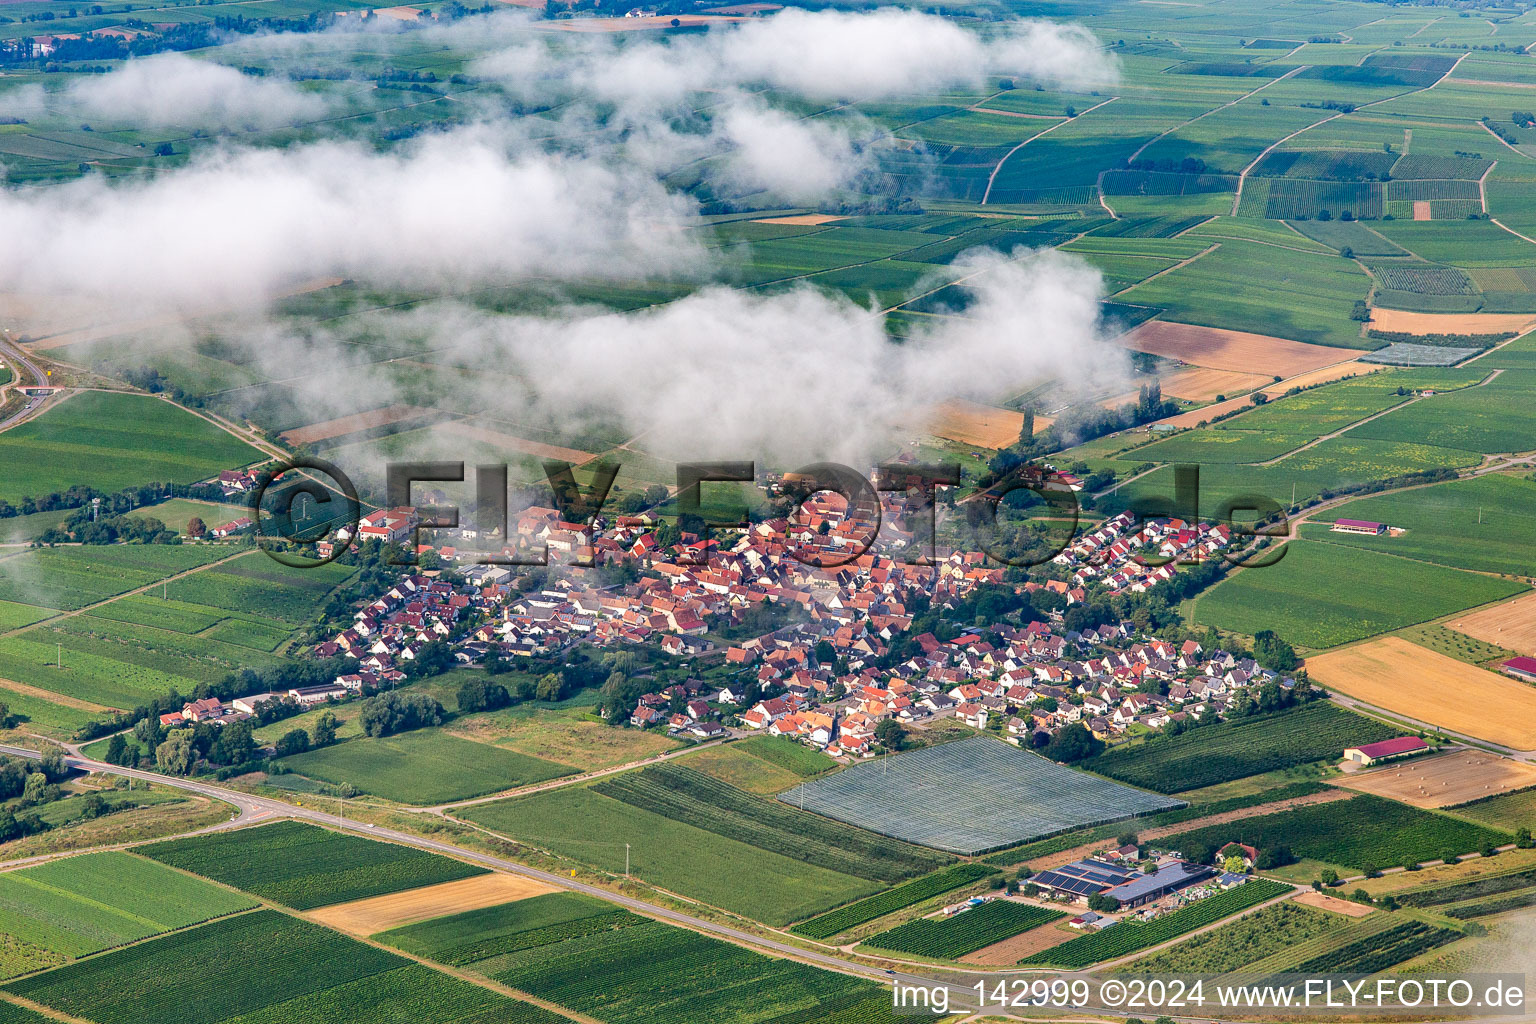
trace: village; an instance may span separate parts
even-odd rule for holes
[[[534,506],[522,511],[496,557],[523,559],[540,549],[565,563],[530,587],[515,566],[486,564],[485,541],[472,530],[438,531],[434,544],[416,544],[416,554],[442,567],[404,572],[391,588],[357,611],[352,625],[311,648],[313,658],[350,658],[357,666],[326,684],[245,697],[225,708],[212,698],[186,710],[189,720],[218,722],[253,715],[269,699],[308,707],[392,688],[428,643],[448,644],[457,665],[549,657],[577,646],[645,645],[698,666],[700,676],[640,695],[627,724],[702,741],[756,732],[792,738],[840,759],[861,758],[887,748],[892,721],[905,733],[949,718],[1028,748],[1041,748],[1066,727],[1079,724],[1098,741],[1225,716],[1233,699],[1268,683],[1288,692],[1294,681],[1251,660],[1187,640],[1177,645],[1139,633],[1130,621],[1067,630],[1062,612],[1098,593],[1143,592],[1173,577],[1176,561],[1215,557],[1230,542],[1227,527],[1165,518],[1137,523],[1128,512],[1105,520],[1053,559],[1069,578],[1012,583],[979,552],[958,552],[922,565],[900,501],[887,498],[878,542],[870,543],[876,524],[847,513],[847,501],[832,493],[805,500],[795,520],[771,519],[751,525],[727,544],[688,535],[663,548],[654,514],[621,515],[586,526],[564,521],[555,508]],[[1020,626],[1002,620],[910,636],[917,615],[976,600],[983,587],[1010,596],[1011,606],[1049,610]],[[349,541],[410,546],[423,517],[413,508],[393,508],[364,516],[353,539],[342,535],[318,545],[323,556]],[[784,624],[754,636],[738,636],[749,610],[776,609]],[[631,582],[606,582],[615,566],[628,566]],[[712,635],[735,624],[735,641]]]

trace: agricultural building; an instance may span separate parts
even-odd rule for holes
[[[1090,896],[1120,887],[1142,877],[1139,871],[1088,858],[1038,873],[1030,879],[1032,883],[1056,895],[1060,895],[1079,900],[1085,900]]]
[[[1211,866],[1194,864],[1184,861],[1172,861],[1160,865],[1156,873],[1141,875],[1107,890],[1103,894],[1119,901],[1121,907],[1127,909],[1135,908],[1214,876],[1217,871]]]
[[[1383,761],[1425,752],[1429,749],[1428,744],[1418,737],[1400,737],[1345,749],[1344,754],[1345,758],[1365,766],[1369,766]]]
[[[1342,518],[1337,520],[1331,528],[1332,532],[1372,535],[1380,535],[1386,532],[1387,528],[1384,523]]]
[[[1501,669],[1504,673],[1526,682],[1536,683],[1536,658],[1522,656],[1509,659],[1502,663]]]

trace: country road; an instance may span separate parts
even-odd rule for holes
[[[16,380],[0,389],[0,395],[12,390],[35,386],[48,386],[48,377],[46,372],[36,364],[22,347],[13,341],[8,332],[0,329],[0,354],[16,371]],[[47,402],[49,398],[30,398],[21,409],[0,420],[0,431],[10,428],[33,415]]]

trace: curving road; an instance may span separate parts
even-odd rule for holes
[[[3,390],[35,386],[49,386],[47,374],[33,361],[25,350],[11,338],[8,332],[0,329],[0,354],[16,371],[16,379]],[[0,420],[0,432],[33,415],[46,402],[47,398],[36,397],[30,399],[20,410]]]

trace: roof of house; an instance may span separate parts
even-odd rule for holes
[[[1536,673],[1536,658],[1522,656],[1507,659],[1502,665],[1503,668],[1530,673]]]
[[[1380,530],[1383,524],[1376,522],[1359,520],[1344,518],[1340,518],[1335,521],[1335,525],[1342,526]]]
[[[1161,865],[1155,873],[1137,877],[1108,890],[1105,894],[1123,902],[1132,901],[1149,895],[1165,893],[1213,875],[1215,871],[1211,867],[1178,861]]]
[[[1357,748],[1363,755],[1373,758],[1405,753],[1416,750],[1427,749],[1427,743],[1418,737],[1409,736],[1391,739],[1363,745]]]

